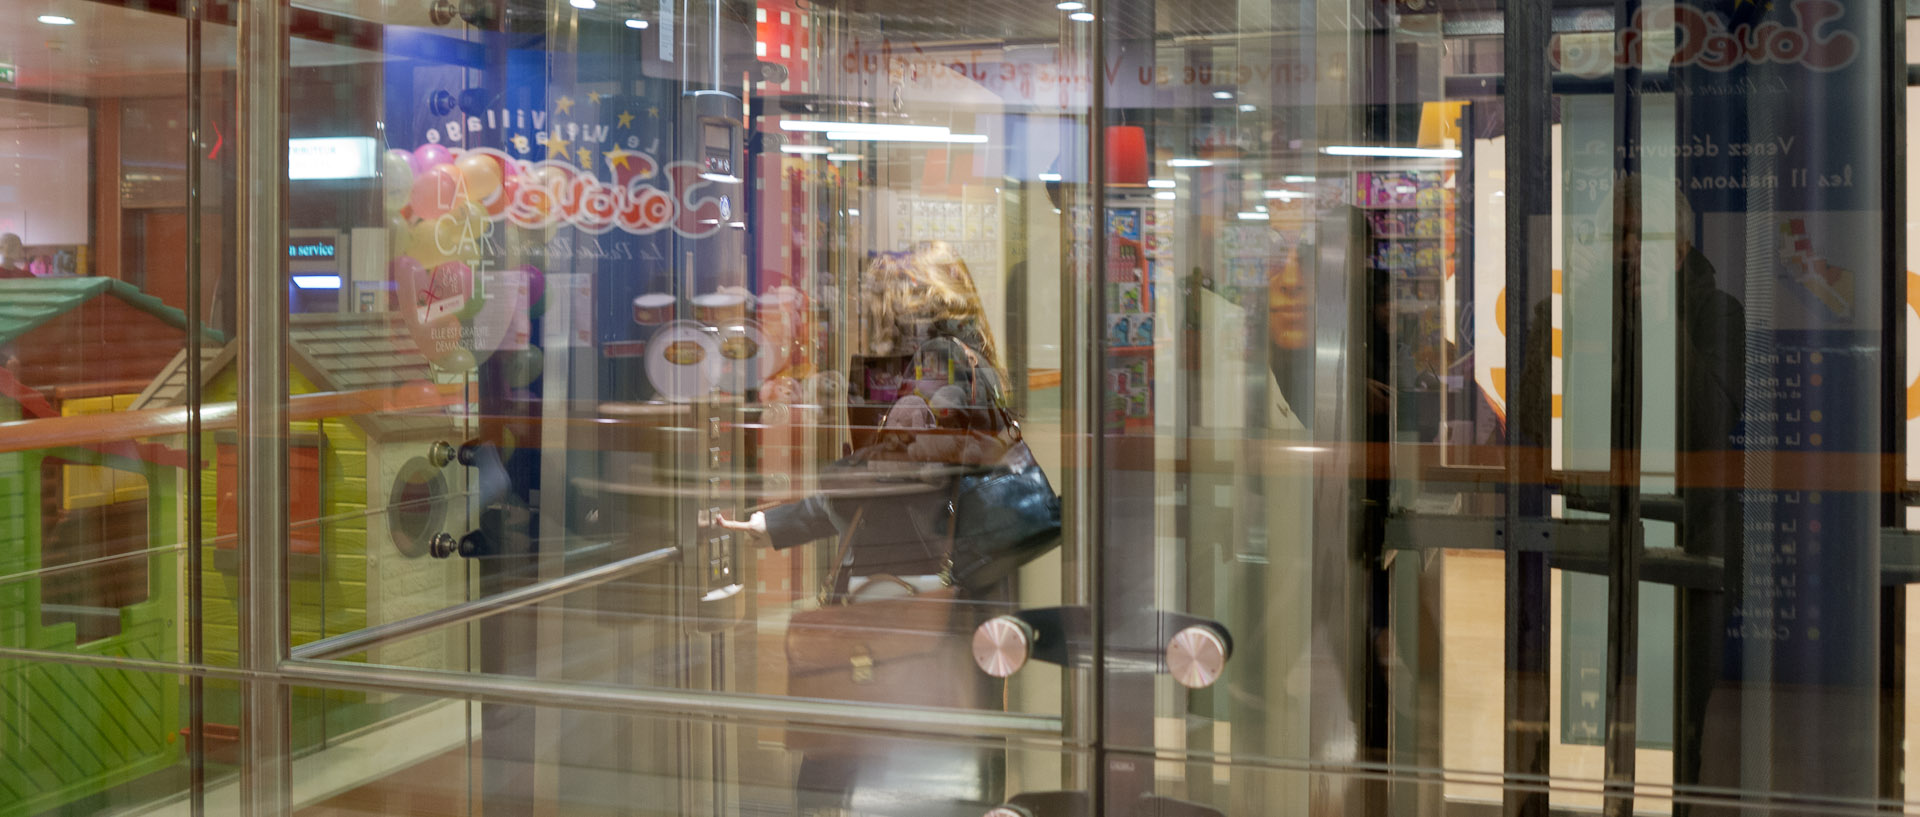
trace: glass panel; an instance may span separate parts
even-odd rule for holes
[[[223,182],[232,154],[199,150],[193,141],[197,111],[230,109],[235,49],[230,25],[192,24],[175,10],[89,5],[21,11],[16,41],[0,49],[0,303],[0,414],[9,424],[0,435],[0,612],[0,648],[111,656],[163,662],[220,661],[219,650],[202,650],[199,618],[185,602],[191,558],[187,516],[201,489],[191,465],[196,452],[187,435],[191,399],[185,373],[188,352],[217,353],[232,324],[216,315],[217,293],[233,279],[219,239],[231,214]],[[231,634],[234,617],[215,615],[206,629]],[[231,120],[215,118],[204,125],[231,129]]]
[[[747,725],[632,714],[586,711],[530,703],[480,708],[458,701],[420,702],[419,714],[301,754],[294,761],[296,780],[293,802],[297,813],[465,815],[555,808],[566,814],[607,815],[758,814],[897,814],[980,815],[1001,804],[1043,792],[1084,791],[1092,755],[1039,744],[949,740],[798,729],[775,722]],[[524,728],[542,737],[533,744],[498,739],[499,730]],[[804,759],[780,747],[801,744],[844,750],[835,755],[818,749]]]
[[[1134,158],[1105,185],[1102,565],[1110,749],[1215,752],[1288,763],[1370,764],[1648,787],[1789,792],[1856,802],[1905,797],[1907,505],[1904,425],[1885,416],[1913,370],[1898,367],[1901,276],[1872,273],[1897,264],[1892,85],[1905,75],[1883,46],[1900,32],[1876,10],[1821,3],[1490,4],[1401,2],[1386,5],[1116,2],[1102,8],[1109,159]],[[1590,785],[1528,793],[1463,774],[1430,794],[1451,804],[1502,799],[1515,814],[1603,805]],[[1269,809],[1319,806],[1305,778],[1252,798]],[[1672,804],[1626,796],[1604,805],[1661,812]],[[1182,330],[1137,337],[1140,323]]]
[[[187,719],[189,692],[184,675],[38,660],[0,659],[0,703],[8,714],[0,740],[0,792],[6,793],[0,812],[8,815],[138,813],[188,815],[192,806],[193,766],[181,733]],[[234,807],[238,759],[231,753],[211,753],[203,766],[202,801],[210,813]]]
[[[975,666],[973,630],[994,616],[1077,601],[1086,583],[1061,528],[1082,506],[1057,497],[1076,483],[1065,443],[1080,429],[1081,373],[1062,375],[1079,353],[1089,294],[1068,286],[1092,260],[1063,250],[1074,213],[1086,224],[1087,26],[1060,12],[982,15],[899,9],[724,0],[686,4],[561,3],[554,0],[424,19],[396,9],[354,22],[350,48],[293,57],[289,168],[290,599],[294,658],[542,680],[1038,714],[1049,732],[1074,700],[1058,649],[1005,680]],[[219,484],[237,483],[238,461],[223,461]],[[1010,525],[999,514],[1011,498],[1025,513]]]
[[[1350,771],[1319,772],[1231,762],[1202,754],[1190,756],[1157,756],[1114,753],[1106,756],[1106,814],[1170,817],[1210,817],[1255,811],[1276,796],[1289,796],[1311,803],[1316,813],[1347,813],[1364,808],[1380,814],[1422,814],[1441,809],[1462,814],[1498,814],[1500,806],[1497,797],[1489,801],[1454,798],[1455,782],[1485,776],[1451,775],[1447,778],[1371,776]],[[1740,801],[1725,792],[1676,791],[1656,786],[1636,800],[1636,813],[1651,814],[1702,813],[1716,814],[1737,813]],[[1605,800],[1599,782],[1560,781],[1554,785],[1556,797],[1564,799],[1568,813],[1599,813]],[[1863,814],[1865,804],[1838,798],[1810,798],[1795,804],[1795,813],[1813,815]],[[1075,813],[1031,811],[1033,815]]]

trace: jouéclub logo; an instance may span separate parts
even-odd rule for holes
[[[1794,0],[1785,21],[1743,22],[1730,26],[1720,13],[1680,2],[1669,7],[1642,8],[1620,35],[1556,34],[1549,46],[1549,62],[1557,69],[1587,77],[1599,77],[1623,67],[1695,66],[1720,72],[1744,64],[1796,64],[1818,71],[1833,71],[1851,64],[1859,53],[1859,38],[1837,24],[1846,9],[1835,0]],[[1648,36],[1672,32],[1672,37]]]

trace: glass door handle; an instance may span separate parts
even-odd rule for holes
[[[988,675],[998,678],[1009,677],[1026,665],[1032,657],[1037,633],[1033,626],[1015,615],[1000,615],[976,627],[972,640],[973,655],[977,666]]]
[[[1083,666],[1091,652],[1091,617],[1084,607],[1065,606],[1024,610],[992,618],[975,628],[971,644],[977,668],[990,675],[1004,679],[1035,660],[1062,666]],[[1171,633],[1164,642],[1134,647],[1108,645],[1111,654],[1138,659],[1133,664],[1143,666],[1150,656],[1156,672],[1171,674],[1177,682],[1190,688],[1204,688],[1218,680],[1232,654],[1232,638],[1226,627],[1218,622],[1182,613],[1158,611],[1156,633]]]
[[[1004,803],[985,812],[983,817],[1087,817],[1092,806],[1087,792],[1075,790],[1060,790],[1022,793],[1010,798]],[[1149,793],[1140,796],[1131,802],[1132,809],[1121,808],[1121,813],[1162,817],[1220,817],[1225,813],[1210,806]],[[1110,801],[1108,806],[1119,805]]]
[[[986,817],[1088,817],[1090,810],[1090,798],[1087,792],[1078,790],[1055,790],[1051,791],[1025,792],[1011,796],[1006,802],[986,812]]]
[[[1166,648],[1165,661],[1169,674],[1181,685],[1193,689],[1201,689],[1212,685],[1221,675],[1231,654],[1231,642],[1223,627],[1210,623],[1189,625],[1177,631],[1169,641]]]

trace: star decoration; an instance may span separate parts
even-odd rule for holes
[[[597,92],[590,92],[588,95],[590,102],[597,104],[601,102],[602,96]]]
[[[622,111],[618,117],[618,127],[625,128],[629,128],[635,117],[629,112]]]
[[[570,141],[556,135],[550,137],[547,143],[548,158],[565,158],[570,145]]]
[[[607,151],[604,155],[609,165],[610,170],[625,169],[631,169],[629,162],[631,156],[636,155],[616,146],[613,150]]]
[[[650,118],[658,118],[659,112],[658,106],[652,106],[648,108],[648,114]]]
[[[517,135],[512,137],[511,141],[516,151],[523,154],[530,151],[530,145],[528,137],[524,135]]]
[[[566,96],[561,96],[555,102],[555,113],[570,113],[574,103],[573,98]]]

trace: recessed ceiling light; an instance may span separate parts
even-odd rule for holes
[[[1056,4],[1056,8],[1065,11],[1078,11],[1085,8],[1085,3],[1074,0],[1064,0]]]
[[[1158,191],[1153,194],[1153,198],[1160,200],[1173,200],[1177,198],[1177,194],[1172,191]]]
[[[576,9],[587,10],[591,10],[597,7],[597,0],[569,0],[570,5]]]
[[[876,138],[884,138],[898,140],[939,141],[944,140],[951,135],[951,130],[945,126],[893,124],[790,119],[780,122],[780,128],[787,131],[814,132],[864,133]]]
[[[1225,100],[1234,98],[1232,92],[1226,91],[1216,91],[1212,94],[1215,99]]]
[[[1062,174],[1056,173],[1040,173],[1037,177],[1040,181],[1047,182],[1060,182],[1063,178]]]
[[[625,26],[634,29],[644,29],[648,28],[649,24],[647,20],[636,18],[631,18],[625,21]]]
[[[1453,159],[1462,158],[1461,150],[1448,148],[1420,148],[1389,146],[1349,145],[1336,145],[1321,148],[1321,152],[1328,155],[1372,157],[1405,158],[1430,158]]]
[[[64,26],[69,25],[74,25],[75,21],[71,18],[63,16],[48,14],[50,15],[41,15],[36,19],[43,24]]]
[[[780,151],[784,153],[812,155],[824,155],[830,153],[831,149],[826,146],[791,144],[780,145]]]
[[[1242,112],[1253,112],[1256,110],[1256,106],[1252,104],[1241,104],[1238,109]]]
[[[825,156],[830,161],[838,162],[851,161],[856,161],[863,158],[860,154],[848,153],[830,153]]]
[[[1147,183],[1149,188],[1164,189],[1170,189],[1176,187],[1176,181],[1169,179],[1149,179]]]
[[[1076,22],[1090,22],[1094,20],[1095,16],[1089,12],[1082,11],[1070,14],[1069,19]]]
[[[1174,167],[1208,167],[1215,164],[1210,160],[1185,158],[1167,159],[1167,165]]]

